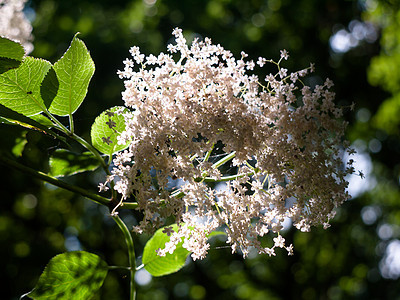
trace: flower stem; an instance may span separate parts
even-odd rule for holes
[[[122,202],[121,206],[119,207],[122,209],[135,209],[139,206],[137,202]]]
[[[214,149],[214,145],[213,143],[212,147],[206,154],[203,161],[206,162],[207,162],[210,156],[213,149]]]
[[[130,275],[130,300],[135,300],[136,296],[135,274],[136,270],[135,254],[134,245],[131,233],[130,232],[126,225],[117,214],[115,214],[111,216],[115,221],[121,230],[125,238],[125,240],[128,250],[129,261]]]
[[[212,168],[216,169],[217,168],[224,164],[235,157],[236,155],[236,151],[233,151],[233,152],[224,157],[212,165]]]
[[[249,173],[238,174],[234,175],[224,176],[218,179],[210,177],[206,177],[201,179],[201,181],[206,182],[222,182],[234,180],[247,176],[250,176],[256,174],[253,172],[247,172]],[[196,179],[195,180],[196,182]]]

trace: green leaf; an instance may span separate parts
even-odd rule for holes
[[[1,74],[11,69],[18,68],[24,56],[25,51],[22,45],[18,43],[3,37],[0,37],[0,74]]]
[[[29,117],[29,118],[41,124],[48,128],[55,127],[55,125],[50,119],[45,116],[41,114],[39,114]]]
[[[3,123],[13,125],[18,125],[26,128],[31,129],[37,130],[50,135],[65,142],[67,141],[64,137],[60,136],[48,128],[54,126],[52,122],[49,119],[42,115],[38,115],[27,117],[12,110],[0,104],[0,122]]]
[[[83,153],[79,154],[63,149],[59,149],[54,152],[50,158],[49,165],[50,163],[50,170],[49,175],[57,177],[60,176],[65,176],[72,175],[83,172],[95,170],[99,165],[99,161],[94,157],[92,153],[88,152]]]
[[[90,80],[94,73],[95,69],[94,63],[84,43],[76,37],[74,37],[69,48],[60,60],[55,63],[54,68],[59,82],[59,86],[57,94],[51,104],[49,111],[54,114],[61,116],[67,116],[74,113],[79,107],[85,98]]]
[[[59,82],[55,71],[52,67],[46,75],[42,83],[40,88],[41,96],[43,100],[46,107],[48,109],[56,96],[59,89]]]
[[[171,254],[167,253],[166,256],[161,256],[157,255],[156,250],[165,248],[165,244],[170,241],[170,236],[163,232],[164,228],[168,227],[172,227],[173,231],[178,232],[178,224],[173,224],[173,225],[160,228],[155,233],[146,244],[144,250],[142,258],[142,263],[144,264],[144,268],[153,276],[155,277],[167,275],[178,271],[184,266],[186,259],[190,252],[183,247],[183,237],[181,242],[177,244],[175,251]],[[206,235],[208,239],[209,238],[220,235],[226,235],[226,233],[222,231],[214,231]]]
[[[108,271],[108,266],[100,257],[94,254],[82,251],[69,252],[58,255],[52,258],[41,275],[37,284],[33,290],[25,295],[35,299],[47,299],[86,300],[91,298],[102,285]]]
[[[157,255],[156,250],[160,248],[163,249],[168,241],[169,242],[170,238],[167,234],[163,232],[164,227],[157,230],[150,240],[146,243],[143,254],[142,259],[142,263],[144,264],[144,268],[153,276],[157,277],[162,276],[176,272],[181,269],[184,265],[187,257],[190,253],[189,251],[182,247],[183,243],[183,240],[178,244],[175,250],[172,254],[167,253],[166,256],[160,257],[162,256]],[[178,228],[177,224],[173,224],[172,227],[175,232],[177,232]]]
[[[40,91],[40,85],[51,66],[49,62],[41,59],[37,59],[30,57],[26,57],[19,68],[10,70],[0,75],[0,104],[1,104],[17,112],[26,116],[31,116],[46,110]]]
[[[0,38],[0,57],[5,58],[12,59],[18,61],[22,61],[23,56],[25,55],[25,51],[22,45],[18,43],[7,38],[1,37]]]
[[[123,107],[114,107],[107,110],[100,114],[95,120],[91,128],[91,140],[94,147],[101,152],[110,156],[114,153],[122,150],[128,147],[129,143],[122,145],[118,144],[117,138],[125,129],[125,123],[123,115],[115,112],[121,110],[125,113],[130,111]]]

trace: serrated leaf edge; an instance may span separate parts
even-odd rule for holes
[[[26,50],[20,42],[16,40],[10,38],[4,35],[0,35],[1,38],[6,39],[19,45],[22,49],[24,54],[23,55],[21,60],[19,60],[21,63],[22,61],[26,55],[27,54]],[[14,58],[2,56],[3,57],[11,59],[12,59],[16,60]]]

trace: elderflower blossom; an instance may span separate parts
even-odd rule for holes
[[[119,143],[131,142],[129,148],[115,155],[112,173],[107,182],[115,181],[114,187],[124,200],[136,201],[144,216],[139,225],[133,228],[137,232],[151,232],[164,224],[166,218],[173,216],[179,228],[176,232],[166,228],[164,232],[172,237],[165,247],[156,251],[161,256],[174,251],[178,243],[183,240],[183,247],[190,251],[194,259],[204,258],[209,249],[207,235],[218,228],[224,228],[233,253],[240,250],[245,257],[253,246],[258,252],[275,256],[275,247],[286,249],[289,255],[293,254],[293,245],[285,246],[285,240],[280,234],[285,218],[291,218],[295,227],[302,231],[309,231],[311,226],[320,225],[327,227],[336,207],[349,198],[345,176],[353,171],[351,164],[343,167],[340,155],[343,149],[352,152],[341,141],[347,123],[340,120],[343,112],[333,104],[335,94],[330,90],[332,83],[328,78],[324,84],[313,89],[303,85],[300,79],[310,72],[310,68],[292,73],[280,66],[281,59],[288,59],[288,52],[283,49],[279,63],[259,57],[256,68],[263,67],[267,62],[277,64],[277,75],[269,74],[263,79],[249,72],[256,66],[243,51],[239,60],[220,45],[214,45],[208,37],[201,41],[196,39],[189,48],[180,29],[174,29],[176,44],[167,46],[170,54],[162,53],[145,57],[136,46],[130,49],[133,59],[125,59],[125,69],[118,72],[120,78],[124,79],[125,89],[121,96],[132,113],[124,113],[126,128],[119,137]],[[272,233],[274,246],[266,248],[259,237]],[[223,189],[212,189],[216,182],[226,183]],[[177,179],[182,183],[177,189],[170,188]]]
[[[0,0],[0,36],[3,36],[21,43],[24,47],[27,54],[33,51],[33,46],[31,42],[33,40],[32,31],[32,27],[29,21],[25,16],[22,10],[23,10],[26,0]]]

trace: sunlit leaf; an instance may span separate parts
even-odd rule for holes
[[[82,251],[69,252],[58,255],[52,258],[41,275],[37,284],[33,290],[26,295],[34,299],[47,299],[86,300],[92,298],[93,296],[102,285],[108,271],[108,266],[100,257],[94,254]]]
[[[119,145],[117,138],[125,129],[125,124],[123,115],[116,112],[121,110],[125,112],[129,111],[123,107],[114,107],[105,111],[98,116],[92,126],[91,131],[91,138],[93,146],[98,150],[104,154],[111,155],[116,152],[124,149],[128,147],[129,143],[123,145]]]
[[[44,60],[30,57],[26,57],[19,68],[10,70],[0,75],[0,104],[1,104],[21,114],[28,116],[34,115],[46,110],[40,91],[40,84],[51,67],[50,63]]]
[[[88,152],[82,153],[74,153],[70,151],[63,149],[59,149],[54,152],[50,158],[50,170],[49,175],[57,177],[62,176],[75,175],[73,174],[81,173],[87,171],[92,171],[96,169],[99,165],[99,161],[94,157],[92,153]]]
[[[94,73],[95,69],[94,63],[84,43],[76,37],[74,37],[69,48],[65,53],[61,59],[54,64],[54,68],[59,84],[57,94],[51,104],[49,111],[55,115],[66,116],[75,112],[79,107],[83,101],[87,93],[89,83]]]
[[[12,59],[18,61],[22,61],[23,56],[25,55],[25,51],[22,45],[16,42],[4,37],[0,37],[0,56],[1,58],[5,58]]]
[[[157,255],[156,250],[165,248],[165,244],[170,241],[170,236],[163,232],[165,227],[164,227],[157,230],[150,240],[146,243],[143,254],[142,259],[142,263],[144,264],[144,268],[153,276],[157,277],[177,272],[184,266],[186,259],[190,252],[183,247],[183,237],[181,242],[177,244],[175,251],[171,254],[167,252],[166,256],[161,256]],[[209,238],[219,235],[226,235],[225,232],[215,231],[207,235],[208,239]],[[166,227],[172,227],[173,231],[178,232],[178,225],[174,224]]]
[[[55,126],[51,120],[45,116],[41,114],[37,115],[31,116],[29,118],[43,125],[48,128],[54,127]]]
[[[171,254],[167,253],[166,256],[161,256],[157,255],[156,250],[165,248],[165,244],[171,239],[167,234],[163,232],[164,228],[159,228],[155,233],[150,240],[146,243],[143,254],[142,259],[142,263],[144,264],[144,268],[153,276],[162,276],[176,272],[181,269],[184,265],[187,257],[190,253],[189,251],[182,247],[183,241],[180,242],[176,247],[175,251]],[[175,232],[178,230],[178,226],[175,223],[172,227]]]

